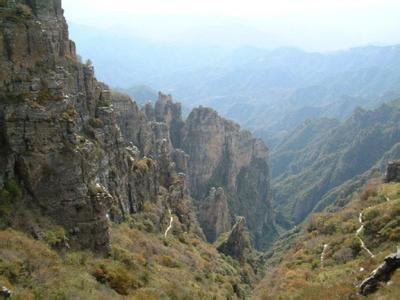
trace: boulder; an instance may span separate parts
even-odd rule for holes
[[[400,252],[397,252],[386,257],[383,263],[371,273],[369,277],[364,280],[361,284],[359,290],[360,294],[365,296],[370,294],[376,290],[380,282],[385,282],[389,281],[393,273],[396,269],[400,267]]]

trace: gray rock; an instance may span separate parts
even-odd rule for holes
[[[392,275],[395,270],[400,267],[400,253],[398,252],[386,257],[383,263],[371,273],[369,277],[364,280],[361,284],[359,290],[361,295],[365,296],[370,294],[376,290],[380,282],[388,282]]]
[[[217,249],[221,252],[234,258],[241,260],[245,259],[246,250],[251,250],[252,248],[250,237],[246,225],[246,221],[244,217],[238,217],[236,222],[231,231],[228,237]]]
[[[400,161],[392,161],[388,163],[385,178],[385,182],[400,182]]]
[[[205,201],[201,205],[199,211],[199,221],[204,233],[206,237],[209,242],[214,242],[223,233],[230,231],[231,227],[231,218],[228,204],[228,200],[222,187],[217,188],[211,188],[208,196]]]

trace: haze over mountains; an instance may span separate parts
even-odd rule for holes
[[[381,32],[381,42],[388,41],[400,19],[392,19],[398,4],[393,0],[319,1],[315,0],[281,1],[250,0],[243,2],[204,0],[120,0],[110,1],[70,0],[63,7],[61,0],[0,0],[0,298],[11,299],[308,299],[398,299],[400,290],[400,203],[400,46],[367,46],[320,53],[287,46],[284,40],[294,33],[298,41],[308,35],[304,27],[321,25],[308,34],[315,39],[296,44],[345,44],[356,31],[361,35],[350,44],[358,46],[363,38],[370,42]],[[241,13],[249,25],[204,26],[180,28],[184,21],[192,24],[220,18],[222,22],[238,18]],[[72,26],[74,41],[69,37],[69,27],[64,15],[65,7],[97,26]],[[104,25],[120,25],[126,21],[147,26],[131,31],[106,29]],[[270,35],[262,26],[285,24],[282,35]],[[178,29],[190,35],[175,40],[167,33]],[[272,19],[255,27],[261,16]],[[295,24],[299,25],[295,32],[286,31]],[[374,14],[367,18],[359,16],[368,11]],[[184,103],[175,102],[169,92]],[[165,37],[156,40],[151,33]]]
[[[119,88],[133,89],[140,94],[137,86],[144,85],[152,89],[173,93],[176,98],[189,108],[201,105],[210,106],[223,115],[238,122],[266,141],[269,146],[273,147],[281,141],[282,137],[308,118],[324,117],[342,119],[348,117],[357,106],[371,108],[400,96],[400,46],[370,46],[326,53],[312,53],[293,48],[280,48],[273,50],[251,47],[236,48],[183,46],[178,44],[161,44],[127,36],[112,34],[92,28],[72,25],[72,35],[78,42],[79,54],[92,59],[100,78]]]

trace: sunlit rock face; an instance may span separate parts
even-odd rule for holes
[[[206,199],[201,204],[199,214],[199,221],[206,237],[209,242],[213,242],[223,233],[228,232],[231,228],[231,217],[228,204],[228,200],[222,187],[216,188],[212,187]]]
[[[256,245],[261,248],[266,246],[275,236],[270,198],[268,151],[264,144],[234,123],[220,117],[215,111],[205,108],[195,109],[185,122],[182,117],[180,104],[174,103],[169,95],[159,94],[159,99],[154,107],[149,105],[141,108],[127,96],[111,91],[108,86],[96,80],[94,70],[90,63],[82,64],[75,53],[75,45],[70,39],[60,0],[37,1],[27,0],[1,10],[0,43],[0,191],[8,182],[16,182],[22,192],[21,201],[65,228],[70,246],[77,249],[91,249],[103,254],[110,251],[110,221],[120,222],[143,209],[147,200],[159,208],[157,228],[169,208],[178,216],[183,229],[203,236],[198,224],[192,198],[200,205],[212,186],[220,186],[224,192],[217,190],[215,196],[218,213],[210,216],[209,222],[203,218],[203,224],[213,224],[214,230],[205,229],[213,239],[230,227],[230,216],[243,215],[248,218],[248,225]],[[32,217],[19,223],[27,230],[38,225]]]
[[[215,111],[209,108],[200,107],[193,110],[188,117],[182,129],[181,147],[189,156],[189,174],[192,196],[196,199],[205,199],[211,186],[219,186],[223,188],[228,199],[230,214],[235,215],[243,215],[248,221],[248,226],[257,248],[264,248],[269,245],[276,235],[273,223],[273,216],[270,201],[270,177],[268,161],[268,149],[261,140],[255,139],[247,130],[242,130],[240,126],[219,116]]]

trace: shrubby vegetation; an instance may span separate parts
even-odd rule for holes
[[[358,187],[351,185],[349,181],[357,182],[356,177],[371,171],[375,168],[381,168],[385,163],[382,158],[389,159],[395,155],[400,136],[397,124],[400,114],[399,108],[395,101],[382,105],[374,110],[368,110],[358,109],[345,121],[338,123],[325,119],[309,121],[295,130],[287,137],[286,141],[273,150],[271,158],[274,175],[273,185],[275,192],[275,205],[280,214],[286,217],[288,221],[296,224],[301,223],[312,211],[321,211],[341,197],[344,205],[351,199],[342,197],[349,194],[352,186],[354,191]],[[327,126],[323,123],[332,124]]]
[[[278,242],[270,259],[271,267],[268,271],[266,276],[257,289],[256,294],[256,299],[359,299],[357,286],[364,279],[382,262],[384,257],[396,251],[400,236],[400,183],[382,184],[372,180],[346,207],[338,211],[319,213],[313,215],[303,224],[300,231],[291,234],[295,238],[290,239],[290,234],[283,238],[282,244],[288,242],[289,246],[284,247]],[[369,298],[376,299],[395,299],[400,293],[400,277],[398,271],[393,277],[390,287],[383,287]],[[359,214],[362,210],[364,229],[361,233],[362,238],[369,249],[376,255],[373,259],[364,250],[355,234],[360,225],[359,220]],[[323,266],[320,262],[324,244],[328,245],[325,252]]]
[[[96,256],[92,252],[64,251],[58,246],[64,242],[65,234],[62,228],[54,226],[44,231],[43,241],[38,241],[23,233],[10,229],[0,231],[0,285],[13,290],[15,299],[238,299],[238,294],[244,296],[249,292],[250,279],[246,285],[245,274],[237,261],[220,255],[213,246],[204,242],[194,235],[187,233],[183,239],[171,233],[166,240],[161,233],[150,233],[145,229],[138,229],[134,221],[118,225],[114,224],[111,231],[112,241],[112,250],[109,256],[104,258]],[[152,212],[151,204],[145,201],[144,210]]]

